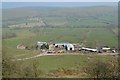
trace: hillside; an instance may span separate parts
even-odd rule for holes
[[[55,7],[57,8],[53,7],[50,8],[46,7],[32,7],[20,8],[8,9],[4,9],[3,12],[3,25],[7,23],[8,24],[16,24],[20,23],[29,22],[28,19],[32,17],[37,18],[42,18],[42,19],[47,25],[58,26],[64,26],[62,25],[69,26],[78,26],[76,27],[84,26],[100,26],[98,25],[104,26],[111,25],[118,26],[116,25],[117,23],[117,7],[113,6],[94,6],[92,7],[75,7],[61,8]],[[74,22],[75,25],[71,24]],[[87,22],[87,25],[86,24]],[[94,22],[94,25],[93,24]],[[57,24],[59,25],[56,25]]]
[[[103,45],[107,45],[113,47],[117,47],[117,39],[118,33],[117,22],[118,24],[117,17],[117,7],[113,6],[95,6],[91,7],[68,7],[64,8],[52,7],[31,7],[21,8],[7,9],[3,10],[3,37],[4,39],[14,37],[20,37],[23,43],[29,42],[30,45],[32,42],[41,41],[48,41],[58,42],[58,41],[78,43],[86,42],[85,44],[89,46]],[[22,39],[24,35],[28,35],[25,40]],[[21,38],[22,30],[25,30],[23,31],[23,35]],[[34,38],[29,38],[29,36],[33,37]],[[35,35],[30,35],[30,34],[34,34]],[[22,28],[24,29],[19,29]],[[53,32],[48,32],[51,31]],[[35,40],[30,40],[33,39]],[[19,43],[15,44],[16,45]]]

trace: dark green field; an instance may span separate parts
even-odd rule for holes
[[[8,39],[3,40],[5,43],[6,44],[11,47],[16,47],[19,43],[32,44],[33,44],[38,41],[55,42],[66,42],[77,43],[81,44],[84,43],[86,47],[87,46],[95,47],[100,46],[107,45],[111,47],[115,47],[117,48],[118,41],[117,36],[118,35],[111,32],[111,31],[105,28],[39,28],[25,29],[11,30],[6,28],[2,30],[4,31],[3,34],[4,36],[4,33],[6,34],[9,33],[16,33],[16,37],[15,37]],[[5,31],[6,29],[6,33],[5,32]]]

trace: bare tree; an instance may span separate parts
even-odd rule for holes
[[[98,78],[96,79],[101,78],[118,78],[119,73],[118,75],[119,71],[118,73],[118,64],[119,63],[115,62],[112,61],[108,63],[101,61],[97,60],[99,61],[93,62],[91,62],[89,66],[85,68],[84,67],[84,72],[88,74],[89,76],[93,78]]]

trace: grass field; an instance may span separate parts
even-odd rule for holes
[[[27,45],[32,45],[36,43],[38,41],[56,42],[64,42],[79,43],[79,44],[83,43],[87,46],[92,46],[94,47],[103,45],[107,45],[111,47],[117,47],[117,39],[116,35],[111,32],[105,28],[39,28],[41,29],[35,28],[27,28],[15,29],[3,28],[4,33],[7,32],[7,33],[11,33],[11,32],[16,34],[17,36],[12,38],[4,39],[3,40],[3,51],[8,54],[12,56],[13,59],[21,59],[30,57],[38,55],[39,52],[38,51],[30,50],[20,50],[16,48],[17,45],[21,43],[23,43]],[[32,59],[30,59],[22,61],[17,61],[15,62],[19,62],[17,63],[22,62],[23,67],[24,66],[27,65],[33,61],[35,60],[39,62],[39,69],[43,71],[43,74],[39,76],[42,77],[51,77],[46,74],[50,73],[50,71],[55,70],[60,68],[71,69],[75,69],[79,68],[81,70],[86,66],[87,66],[89,62],[93,61],[100,60],[107,62],[117,60],[117,58],[112,56],[106,55],[108,56],[86,55],[65,55],[61,56],[44,56]],[[90,61],[89,59],[88,61],[88,57],[91,57]],[[86,77],[85,75],[83,76],[79,76],[82,77]]]
[[[33,28],[35,29],[22,29],[14,30],[7,29],[6,32],[12,32],[17,34],[17,36],[12,38],[4,39],[3,42],[3,51],[8,54],[12,56],[13,59],[21,59],[30,57],[38,55],[39,52],[38,51],[28,50],[20,50],[16,48],[17,45],[21,43],[23,43],[27,45],[31,45],[37,42],[38,41],[56,42],[64,42],[79,43],[83,43],[87,46],[94,46],[92,47],[103,45],[107,45],[111,47],[117,47],[117,38],[115,35],[105,28],[41,28],[38,30],[38,28]],[[42,77],[52,77],[46,74],[49,74],[52,70],[56,70],[61,68],[68,69],[78,69],[82,70],[82,68],[83,68],[89,64],[89,62],[99,60],[107,62],[113,61],[115,60],[116,62],[117,58],[112,56],[106,55],[107,56],[91,55],[64,55],[62,56],[44,56],[32,59],[30,59],[22,61],[16,61],[17,63],[22,62],[22,66],[28,65],[30,63],[35,60],[38,61],[39,67],[38,67],[43,73],[39,76]],[[83,76],[78,75],[80,76],[79,77],[88,77],[85,75],[80,74]],[[91,57],[89,61],[88,57]],[[75,77],[74,76],[70,76],[73,77]],[[38,31],[36,32],[37,29]],[[65,77],[64,75],[63,77]],[[76,76],[77,77],[79,76]]]
[[[26,64],[30,64],[31,62],[36,60],[37,62],[38,60],[38,66],[39,64],[38,68],[42,71],[42,75],[41,73],[40,77],[51,77],[47,75],[51,71],[63,68],[66,69],[77,69],[82,71],[83,68],[89,65],[89,63],[94,62],[98,60],[108,62],[114,61],[113,62],[117,60],[117,58],[112,56],[107,56],[109,55],[105,56],[91,55],[63,55],[61,56],[45,56],[32,59],[25,60],[23,61],[17,61],[17,63],[22,62],[23,65],[21,66],[25,66]],[[88,76],[85,75],[84,76],[80,76],[79,77],[84,78]],[[71,75],[71,77],[75,77],[73,76]],[[87,58],[90,57],[90,59]],[[62,76],[65,77],[65,76],[66,75]],[[78,77],[78,76],[75,76],[77,77]]]
[[[94,47],[98,45],[99,46],[107,45],[111,47],[117,47],[117,36],[105,28],[39,28],[41,29],[37,28],[35,29],[30,29],[32,30],[27,29],[15,30],[6,30],[7,33],[12,32],[17,34],[17,37],[4,40],[3,40],[5,45],[6,44],[8,45],[6,46],[15,47],[20,43],[31,44],[33,44],[38,41],[56,42],[63,42],[80,43],[80,44],[83,43],[85,41],[86,41],[85,45],[88,46],[92,46]],[[38,30],[37,31],[37,32],[34,31]]]

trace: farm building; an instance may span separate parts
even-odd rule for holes
[[[82,50],[93,52],[97,52],[97,49],[90,48],[82,47]]]
[[[111,48],[107,46],[100,46],[102,47],[98,47],[97,49],[99,53],[106,52],[110,52],[115,53],[117,50],[115,48]]]
[[[49,49],[49,47],[48,43],[44,42],[37,42],[37,49]]]
[[[76,44],[72,44],[74,45],[74,50],[76,51],[80,51],[81,49],[81,45]]]
[[[111,50],[112,49],[107,46],[100,46],[102,47],[98,47],[98,51],[103,52],[110,52]]]
[[[67,50],[75,50],[74,47],[74,45],[70,43],[56,43],[53,45],[57,48],[65,48]]]
[[[49,45],[49,50],[53,51],[55,48],[56,47],[52,44]]]

